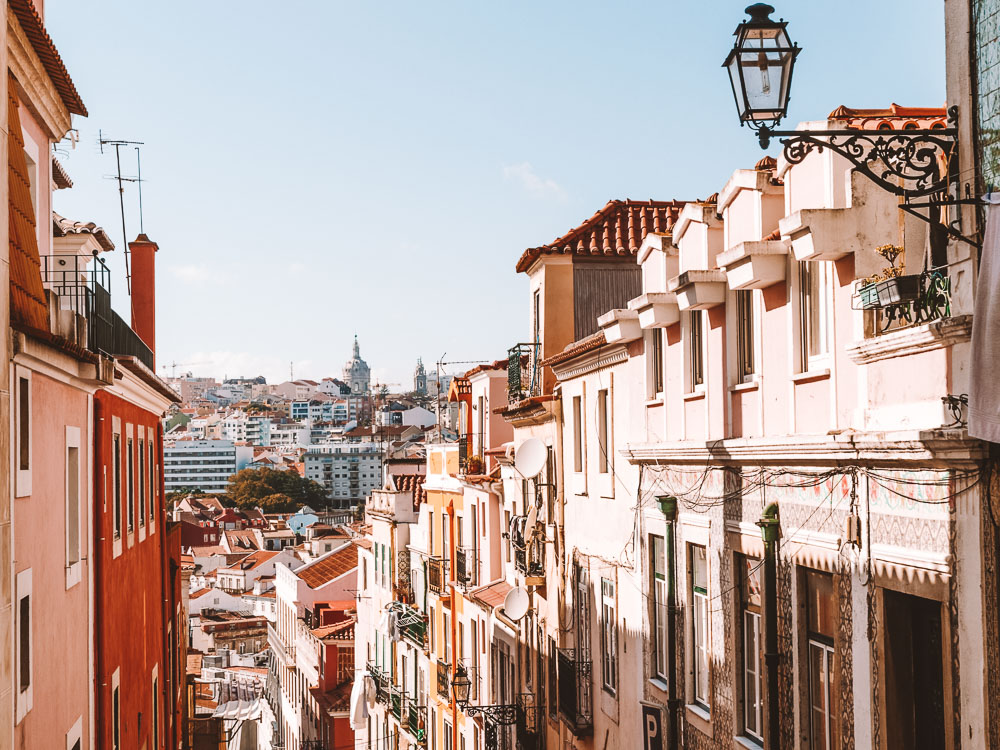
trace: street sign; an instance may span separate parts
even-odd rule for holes
[[[642,731],[644,739],[644,750],[664,750],[662,727],[662,713],[660,707],[654,705],[642,704]]]

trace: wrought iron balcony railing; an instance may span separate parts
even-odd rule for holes
[[[459,469],[461,474],[479,474],[484,473],[483,448],[483,442],[482,433],[478,434],[478,441],[474,445],[473,438],[473,433],[460,433],[458,437],[459,457]]]
[[[440,595],[446,593],[448,589],[448,561],[440,557],[432,557],[427,559],[427,565],[428,587],[432,592]]]
[[[521,525],[514,523],[512,527],[511,538],[514,554],[515,568],[527,577],[545,577],[544,537],[540,534],[531,535],[528,529],[523,529]],[[542,526],[536,526],[536,530],[540,530]]]
[[[951,313],[951,278],[938,271],[930,271],[919,274],[898,276],[871,283],[859,282],[853,298],[855,308],[875,311],[873,324],[868,337],[882,335],[894,331],[950,317]]]
[[[577,736],[588,735],[593,729],[591,678],[592,666],[590,660],[580,658],[576,649],[559,649],[557,661],[558,667],[557,675],[558,679],[559,713],[570,730]]]
[[[541,725],[542,708],[538,703],[536,695],[532,693],[525,693],[517,696],[516,703],[516,730],[517,740],[520,750],[536,750],[540,747],[539,736]]]
[[[403,704],[405,700],[405,692],[398,686],[391,684],[388,689],[389,701],[389,706],[391,714],[398,720],[402,721],[403,711]]]
[[[415,701],[411,700],[407,702],[406,711],[405,729],[417,742],[421,747],[427,747],[427,707],[416,705]]]
[[[94,352],[108,355],[133,356],[151,370],[154,366],[152,351],[123,319],[111,308],[110,271],[100,258],[87,258],[80,256],[56,255],[48,256],[42,255],[42,274],[44,286],[59,295],[62,309],[70,309],[87,319],[87,348]]]
[[[389,691],[390,683],[389,676],[373,663],[369,661],[367,665],[368,672],[372,677],[376,687],[376,701],[384,705],[388,705],[389,699]]]
[[[455,573],[457,582],[466,587],[466,588],[476,586],[478,577],[477,573],[478,563],[476,550],[472,548],[461,547],[456,550],[456,569]]]
[[[520,343],[508,349],[508,398],[510,403],[515,403],[524,399],[541,393],[540,370],[538,363],[540,359],[540,343]]]
[[[445,698],[449,698],[450,679],[451,669],[451,665],[444,661],[438,661],[436,670],[437,672],[437,692],[440,697]]]
[[[397,615],[400,619],[400,631],[403,638],[418,648],[423,649],[427,648],[427,622],[426,615],[407,605],[400,604]]]

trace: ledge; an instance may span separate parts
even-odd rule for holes
[[[754,391],[759,389],[759,381],[756,380],[748,382],[731,385],[728,390],[733,393],[739,392]]]
[[[725,302],[726,292],[726,272],[720,269],[693,269],[684,272],[668,281],[668,291],[676,293],[678,308],[682,310],[709,309]]]
[[[683,395],[682,398],[685,402],[692,401],[700,400],[706,397],[706,390],[698,390]]]
[[[664,328],[677,323],[679,319],[679,310],[675,293],[668,292],[649,292],[632,299],[627,304],[628,308],[637,313],[640,326],[644,329],[657,328]]]
[[[626,343],[642,338],[642,329],[639,322],[639,315],[634,309],[614,309],[598,317],[597,322],[604,332],[607,344]]]
[[[928,468],[970,468],[986,455],[985,443],[968,437],[966,429],[941,429],[882,432],[846,431],[838,434],[773,436],[750,438],[737,438],[709,441],[679,441],[630,444],[619,453],[633,464],[652,463],[704,463],[708,461],[755,464],[775,462],[798,462],[802,463],[860,461],[891,464],[906,462],[924,464]]]
[[[972,315],[962,315],[942,319],[857,342],[847,347],[846,352],[851,361],[857,364],[864,364],[941,349],[971,340],[972,322]]]
[[[794,383],[809,382],[829,378],[831,374],[830,368],[823,368],[825,369],[812,370],[794,374],[789,379]]]
[[[743,242],[718,256],[717,264],[725,269],[729,287],[734,290],[765,288],[784,281],[786,274],[788,243],[783,240]]]
[[[710,738],[713,738],[713,730],[710,712],[700,706],[692,704],[685,704],[685,718],[687,722],[704,735]]]

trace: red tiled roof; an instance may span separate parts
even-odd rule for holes
[[[413,509],[418,510],[420,506],[426,499],[424,488],[425,475],[419,474],[400,474],[393,477],[394,484],[398,492],[411,492],[413,499]]]
[[[540,366],[550,366],[562,363],[586,352],[598,349],[606,344],[606,337],[604,331],[599,331],[591,335],[568,345],[563,351],[541,361]]]
[[[41,18],[32,0],[10,0],[9,7],[17,18],[18,22],[39,58],[64,104],[70,113],[87,116],[88,112],[71,78],[59,53],[45,28]]]
[[[893,129],[921,129],[946,127],[947,110],[943,107],[903,107],[894,103],[889,108],[869,109],[857,109],[839,106],[829,114],[828,119],[842,121],[847,128],[866,130]]]
[[[676,219],[684,205],[683,201],[652,201],[612,200],[590,218],[550,244],[525,250],[516,264],[516,272],[525,272],[541,256],[547,254],[572,254],[615,258],[635,256],[646,234],[650,232],[666,232]]]
[[[349,572],[357,567],[358,559],[354,545],[348,544],[343,547],[328,554],[314,562],[295,571],[297,576],[312,589],[318,588]]]
[[[313,629],[310,631],[313,636],[320,640],[330,639],[344,641],[354,639],[356,619],[352,618],[347,620]]]
[[[469,598],[481,603],[492,610],[503,604],[506,595],[514,588],[504,580],[500,580],[490,584],[474,589],[468,593]]]
[[[30,192],[30,185],[19,113],[19,105],[14,77],[9,74],[8,79],[8,186],[10,293],[10,314],[12,322],[23,324],[42,331],[48,331],[48,319],[46,298],[42,282],[39,252],[37,241],[35,211]]]
[[[241,571],[251,570],[261,565],[280,553],[278,551],[264,550],[260,550],[248,555],[237,564],[229,567],[228,570]]]
[[[349,711],[350,692],[352,691],[353,685],[351,681],[347,681],[326,692],[321,691],[318,687],[310,687],[309,689],[317,703],[320,710],[330,714],[337,714]]]
[[[509,361],[508,357],[491,363],[485,363],[477,366],[465,373],[465,377],[469,378],[474,375],[484,372],[490,371],[501,370],[505,371],[508,369]],[[527,355],[523,355],[521,359],[527,359]]]

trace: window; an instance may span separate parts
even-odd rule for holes
[[[829,262],[799,262],[799,285],[801,340],[801,370],[806,371],[817,368],[816,359],[824,357],[829,354],[830,305],[829,300]]]
[[[694,702],[707,708],[710,704],[709,693],[709,614],[707,558],[705,547],[692,545],[690,549],[690,560],[692,595],[692,625]]]
[[[121,481],[121,435],[118,433],[114,433],[113,440],[112,472],[113,490],[113,513],[114,539],[121,539],[122,510]]]
[[[736,290],[735,295],[736,300],[737,336],[737,382],[741,383],[750,381],[755,373],[754,348],[753,290]]]
[[[32,437],[31,406],[31,372],[17,366],[16,391],[16,443],[17,469],[15,493],[16,498],[31,495]]]
[[[135,519],[134,496],[134,454],[133,437],[128,437],[126,443],[127,450],[126,461],[126,487],[127,509],[126,513],[127,519],[127,529],[129,533],[133,532]]]
[[[81,531],[80,432],[78,427],[66,426],[65,493],[66,543],[66,588],[79,582],[81,574],[80,562],[81,556]]]
[[[549,716],[554,719],[557,718],[558,708],[557,649],[554,637],[548,637],[548,686],[550,698],[548,702],[548,706]]]
[[[17,690],[16,703],[16,722],[20,721],[32,707],[33,699],[33,647],[32,624],[33,619],[32,596],[32,569],[27,569],[17,574],[15,583],[16,587],[16,677]]]
[[[598,467],[599,473],[608,473],[611,465],[609,441],[609,424],[608,393],[608,389],[600,389],[597,394],[597,421],[599,453],[598,462]]]
[[[663,332],[661,328],[654,328],[651,332],[650,363],[650,370],[651,374],[650,383],[651,386],[649,396],[654,397],[663,392],[664,388],[663,371]]]
[[[807,654],[809,698],[809,746],[811,750],[829,750],[834,747],[834,719],[832,682],[834,649],[833,575],[814,571],[805,571],[806,592]]]
[[[663,537],[650,534],[650,555],[651,587],[650,600],[652,604],[651,628],[653,637],[653,675],[667,680],[668,675],[667,658],[669,645],[667,635],[667,584],[665,566],[665,546]]]
[[[761,613],[760,560],[738,556],[738,574],[740,582],[740,601],[742,640],[743,727],[746,735],[755,739],[759,742],[763,742],[763,691],[761,621]]]
[[[113,677],[112,692],[112,738],[113,742],[112,746],[113,750],[121,750],[121,721],[120,698],[120,686],[119,684],[120,674],[119,670],[115,670]]]
[[[583,439],[582,400],[582,396],[573,396],[573,427],[574,449],[574,471],[579,473],[583,471]]]
[[[540,289],[536,289],[533,295],[533,343],[538,344],[541,340],[541,332],[542,328],[541,321],[541,294]]]
[[[694,310],[689,312],[689,388],[689,392],[693,392],[697,387],[704,384],[703,335],[703,315],[701,310]]]
[[[145,441],[140,437],[138,444],[138,464],[139,486],[139,507],[138,516],[140,526],[145,526],[146,516],[146,490],[147,486],[146,479],[145,446]]]
[[[152,727],[153,741],[152,746],[153,750],[158,750],[160,746],[159,743],[160,719],[159,696],[158,673],[158,668],[155,664],[152,671]]]
[[[617,687],[617,631],[615,589],[615,582],[602,577],[601,582],[602,606],[602,680],[604,689],[614,694]]]

